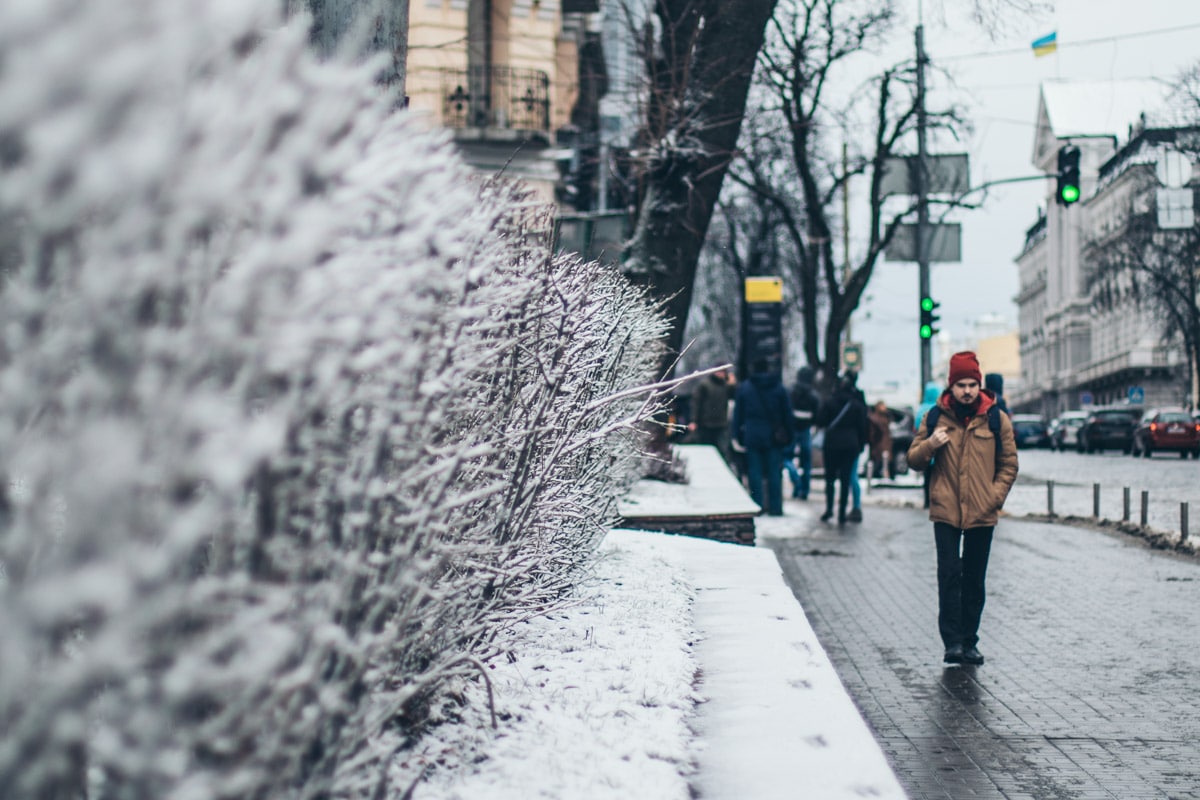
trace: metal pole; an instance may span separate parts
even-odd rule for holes
[[[607,198],[608,188],[608,145],[602,121],[598,145],[599,178],[598,183],[598,196],[596,207],[598,211],[603,212],[608,210]]]
[[[848,147],[847,143],[843,141],[842,150],[842,167],[845,178],[842,188],[842,210],[843,284],[843,288],[848,287],[852,272],[850,261],[849,204],[849,176]],[[847,318],[844,329],[843,342],[853,342],[851,329],[852,313]]]
[[[1047,500],[1048,516],[1054,516],[1054,480],[1047,480]]]
[[[1093,483],[1093,516],[1098,519],[1100,516],[1100,483]]]
[[[1148,491],[1144,490],[1141,493],[1141,500],[1140,523],[1143,528],[1147,526],[1148,522]]]
[[[1130,518],[1131,500],[1131,492],[1130,487],[1123,487],[1123,509],[1122,522],[1129,522]]]
[[[1188,516],[1189,506],[1188,502],[1181,502],[1180,510],[1181,518],[1181,542],[1185,542],[1188,540],[1189,532],[1189,523]]]
[[[919,299],[930,295],[929,232],[929,212],[926,194],[927,190],[927,142],[926,138],[927,126],[925,103],[925,76],[926,56],[924,48],[923,25],[918,23],[915,34],[917,81],[916,103],[917,137],[918,147],[915,180],[917,207],[916,249],[919,277]],[[931,339],[920,338],[921,389],[932,380],[932,360]]]

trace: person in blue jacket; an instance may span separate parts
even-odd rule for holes
[[[915,430],[919,430],[929,411],[937,404],[942,392],[942,388],[937,382],[931,381],[926,383],[923,394],[922,402],[918,405],[913,425]],[[929,505],[929,489],[928,470],[923,475],[923,507],[927,509]]]
[[[791,450],[795,437],[795,426],[790,398],[778,374],[771,371],[765,359],[756,359],[752,364],[750,377],[739,384],[735,396],[732,426],[733,437],[745,451],[746,471],[751,498],[770,516],[783,516],[782,477],[785,454]],[[763,489],[764,479],[766,484],[765,503]]]

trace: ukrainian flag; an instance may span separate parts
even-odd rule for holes
[[[1057,48],[1056,31],[1051,33],[1037,39],[1032,42],[1032,46],[1035,56],[1044,56],[1055,52]]]

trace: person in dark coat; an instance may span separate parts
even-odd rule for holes
[[[998,373],[988,373],[984,375],[984,388],[992,392],[994,396],[997,407],[1006,414],[1011,417],[1011,412],[1003,395],[1004,380],[1002,374]]]
[[[835,482],[838,490],[838,525],[844,524],[847,519],[847,506],[850,494],[852,474],[857,458],[867,441],[867,411],[854,382],[849,376],[843,376],[831,397],[821,406],[815,422],[825,429],[823,450],[824,460],[826,509],[820,520],[828,521],[833,517],[834,505]]]
[[[796,381],[791,390],[790,396],[796,428],[795,455],[786,454],[784,464],[792,484],[792,496],[796,499],[807,500],[810,490],[812,467],[812,424],[816,413],[819,409],[820,402],[813,385],[815,373],[811,367],[805,366],[798,369]],[[795,458],[799,458],[799,471],[795,462]]]
[[[789,396],[777,373],[769,371],[767,361],[759,359],[753,363],[749,379],[741,382],[737,389],[734,406],[732,428],[733,436],[745,452],[747,478],[752,499],[770,516],[783,516],[782,485],[783,459],[795,437],[793,413]],[[763,490],[764,478],[766,485],[766,503]]]
[[[690,400],[689,443],[714,445],[728,464],[731,460],[729,403],[733,396],[736,383],[731,372],[722,368],[701,379],[691,394]]]

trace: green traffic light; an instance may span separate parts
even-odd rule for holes
[[[934,307],[934,301],[929,297],[923,297],[920,302],[920,306],[923,311],[932,311]],[[923,331],[922,336],[928,336]]]
[[[924,339],[928,339],[932,337],[932,327],[926,324],[920,326],[919,333],[920,337]]]
[[[1061,191],[1061,197],[1064,202],[1069,204],[1077,201],[1080,196],[1080,191],[1078,186],[1070,185],[1064,185]]]

